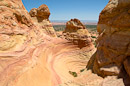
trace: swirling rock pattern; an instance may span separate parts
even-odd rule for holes
[[[44,33],[43,29],[46,28],[47,22],[48,20],[42,19],[42,23],[36,22],[39,20],[35,18],[38,18],[36,13],[35,12],[41,11],[40,15],[44,14],[44,5],[46,9],[47,7],[44,4],[37,9],[38,11],[35,9],[32,17],[36,16],[33,20],[22,4],[21,0],[0,0],[0,52],[0,86],[53,86],[64,85],[62,86],[69,85],[69,86],[78,85],[91,86],[87,84],[91,84],[93,86],[93,82],[98,82],[98,85],[96,83],[96,86],[98,86],[102,82],[102,78],[96,75],[91,73],[91,71],[85,71],[82,73],[80,73],[80,70],[85,68],[86,64],[91,56],[95,51],[94,45],[90,45],[81,50],[77,46],[72,44],[66,40],[65,40],[58,38],[54,38],[49,36]],[[69,71],[73,71],[77,73],[77,78],[72,76],[69,72]],[[47,15],[49,15],[49,12],[45,10],[45,13],[47,12]],[[45,26],[42,29],[41,26]],[[43,9],[42,12],[40,9]]]

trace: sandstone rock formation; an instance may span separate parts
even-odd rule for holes
[[[63,33],[63,34],[65,38],[66,39],[70,41],[79,46],[79,48],[82,48],[87,46],[91,46],[92,45],[92,41],[89,33],[84,25],[77,19],[72,19],[66,23],[66,27]]]
[[[50,13],[49,9],[47,5],[44,4],[42,5],[38,8],[35,8],[31,9],[31,11],[29,13],[31,16],[36,25],[39,25],[40,28],[42,28],[44,34],[45,32],[48,36],[49,35],[53,37],[56,37],[56,34],[54,29],[52,25],[49,20]]]
[[[102,78],[90,72],[85,73],[85,74],[80,77],[80,70],[85,68],[86,64],[91,56],[95,51],[95,48],[92,46],[87,46],[86,49],[82,50],[82,51],[76,46],[69,42],[68,41],[46,35],[43,30],[45,28],[41,28],[41,26],[47,27],[48,29],[48,18],[49,12],[44,11],[44,8],[46,9],[46,6],[40,6],[38,10],[41,12],[38,14],[34,12],[39,12],[34,9],[33,10],[32,16],[36,16],[31,18],[29,14],[24,7],[21,1],[22,0],[0,0],[0,53],[0,86],[57,86],[61,84],[68,83],[72,82],[70,83],[72,84],[77,81],[79,85],[84,84],[82,85],[86,84],[91,81],[91,83],[92,83],[98,80],[100,84],[102,82]],[[76,72],[79,77],[75,78],[68,71],[72,71]],[[90,78],[82,78],[91,75],[91,80],[88,79]],[[44,19],[39,22],[41,23],[37,22],[39,17],[42,19]],[[40,13],[43,16],[39,16]],[[93,75],[96,78],[92,78]],[[44,12],[46,13],[44,16]]]
[[[47,6],[43,5],[41,6],[37,9],[33,9],[31,12],[32,19],[29,14],[24,7],[21,1],[22,0],[0,0],[0,14],[1,12],[0,19],[0,86],[105,86],[109,84],[109,82],[111,82],[112,86],[117,85],[118,82],[120,82],[120,86],[124,85],[121,83],[125,80],[120,79],[116,79],[112,77],[108,77],[104,81],[103,78],[97,75],[92,73],[91,70],[85,70],[86,62],[87,64],[89,60],[95,51],[95,47],[92,45],[86,46],[85,48],[81,49],[73,44],[66,40],[54,37],[50,37],[52,36],[52,34],[48,34],[51,36],[46,35],[46,30],[45,32],[42,30],[48,28],[48,18],[50,14],[48,10]],[[97,54],[94,55],[97,57],[94,61],[89,63],[94,63],[94,68],[95,68],[94,72],[105,75],[106,74],[110,75],[111,73],[112,72],[107,72],[107,73],[100,71],[100,69],[104,70],[101,66],[97,65],[99,61],[104,61],[104,56],[103,58],[102,56],[103,60],[100,60],[100,56],[105,55],[102,49],[109,50],[116,51],[117,50],[113,50],[114,45],[119,42],[116,38],[113,42],[112,50],[108,48],[106,49],[105,44],[109,44],[110,39],[108,35],[108,37],[107,41],[104,37],[106,34],[106,36],[110,33],[104,33],[106,31],[104,31],[100,33],[98,49]],[[118,61],[122,61],[122,59],[116,60],[115,64],[110,64],[116,69],[121,66],[124,65],[124,67],[122,67],[123,73],[118,77],[122,77],[122,75],[128,78],[130,78],[126,75],[129,74],[129,58],[128,60],[129,54],[129,46],[128,44],[125,55],[127,55],[123,62],[119,64]],[[119,33],[117,29],[116,31],[118,32],[114,32],[114,37],[112,34],[113,41],[117,34],[120,35],[121,41],[122,41],[123,38],[121,38],[125,36],[125,40],[123,41],[127,42],[129,34],[129,28],[125,26],[125,29],[121,28],[116,28],[120,31]],[[74,23],[79,30],[75,30],[78,34],[83,33],[80,35],[84,34],[87,34],[87,38],[89,33],[87,31],[82,24],[77,21],[75,21],[79,23]],[[121,47],[122,48],[118,47],[116,48],[120,51],[124,50],[125,43],[121,42],[120,41],[120,45]],[[103,45],[100,39],[103,38],[105,39],[101,40],[105,42],[104,47],[100,47]],[[69,73],[71,71],[77,75],[76,77],[72,76],[74,75]],[[126,6],[126,3],[124,3],[128,0],[125,0],[125,2],[119,2],[124,4],[120,5]],[[115,27],[111,27],[111,31],[115,30]],[[101,31],[100,28],[100,20],[99,22],[99,29],[97,30]],[[109,52],[111,56],[115,55],[115,52],[112,54]],[[115,59],[112,59],[113,63],[114,63]],[[124,55],[124,52],[122,52],[122,55]],[[104,66],[107,66],[107,62],[105,63],[106,65]],[[44,28],[40,27],[44,26]],[[72,30],[72,34],[73,32],[74,30]],[[105,34],[101,35],[103,33]],[[40,11],[39,13],[37,12]],[[114,71],[115,74],[115,69]]]
[[[117,79],[117,77],[115,76],[110,76],[106,77],[103,81],[102,86],[125,86],[123,80],[124,79]]]
[[[66,28],[64,32],[77,32],[77,30],[82,29],[86,29],[86,27],[79,21],[81,20],[76,19],[72,19],[66,23]]]
[[[0,86],[41,86],[39,84],[43,77],[46,77],[48,73],[46,69],[45,71],[42,75],[41,73],[43,70],[42,68],[34,67],[34,65],[40,64],[41,61],[42,65],[42,59],[38,64],[38,59],[38,57],[40,61],[40,56],[42,50],[41,48],[43,45],[43,43],[49,40],[50,40],[50,38],[44,34],[40,28],[36,26],[35,25],[31,18],[29,14],[24,7],[21,1],[22,0],[0,0],[0,43]],[[42,84],[44,86],[49,86],[49,85],[43,82]],[[33,72],[32,70],[36,69]],[[24,79],[22,76],[24,76],[25,75]],[[48,81],[50,80],[46,80],[45,82]]]
[[[100,14],[98,25],[97,29],[100,34],[98,40],[98,45],[97,52],[95,56],[90,62],[91,63],[93,63],[94,62],[93,71],[103,77],[115,75],[116,76],[120,75],[122,71],[122,68],[130,77],[130,59],[129,61],[130,53],[130,12],[129,14],[130,6],[130,0],[110,0],[108,4],[103,10]],[[129,86],[130,84],[129,85],[127,84],[126,86]],[[90,67],[90,65],[87,66]],[[92,61],[93,59],[93,62]],[[92,67],[92,64],[91,65]]]

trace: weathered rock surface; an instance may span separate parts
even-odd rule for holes
[[[123,82],[123,79],[119,79],[115,76],[110,76],[106,77],[103,81],[103,82],[101,86],[125,86]]]
[[[77,30],[82,29],[86,29],[86,27],[79,21],[81,20],[76,19],[72,19],[66,23],[66,28],[64,32],[77,32]]]
[[[85,74],[80,77],[80,70],[85,68],[86,64],[91,56],[95,51],[95,48],[92,46],[88,46],[84,49],[80,49],[76,46],[69,42],[65,40],[53,37],[51,37],[45,34],[43,30],[45,28],[41,28],[41,26],[47,27],[49,20],[48,22],[48,18],[46,15],[49,15],[49,12],[47,10],[47,14],[44,10],[44,5],[40,6],[39,10],[43,8],[40,15],[42,14],[43,20],[39,23],[37,18],[38,18],[36,9],[33,9],[32,13],[31,13],[34,17],[31,18],[29,14],[24,7],[21,1],[22,0],[0,0],[0,53],[0,86],[55,86],[66,83],[71,82],[77,82],[78,80],[78,85],[82,85],[86,84],[91,81],[91,83],[97,82],[98,79],[99,83],[103,82],[102,81],[102,78],[90,72],[85,73]],[[77,73],[78,74],[77,78],[73,77],[74,76],[69,73],[69,71],[73,71]],[[89,76],[90,74],[91,80],[88,79],[90,78],[85,78],[83,77]],[[43,14],[43,10],[45,13],[45,17],[43,17],[44,13]],[[95,76],[95,78],[92,77]],[[46,10],[46,5],[45,8]]]
[[[29,14],[24,7],[21,1],[22,0],[0,0],[0,43],[0,86],[43,86],[49,86],[47,83],[44,83],[44,79],[45,81],[46,82],[51,82],[51,80],[46,80],[46,78],[50,78],[46,69],[42,69],[43,67],[38,66],[44,64],[41,59],[40,56],[42,49],[43,43],[48,41],[50,38],[42,32],[40,28],[36,26],[35,25],[31,18]],[[40,85],[40,83],[43,78],[43,81]],[[25,76],[25,77],[22,76],[26,75]],[[37,64],[37,68],[36,66]]]
[[[79,48],[82,48],[87,46],[91,46],[92,45],[92,41],[89,33],[85,26],[77,19],[72,19],[66,23],[66,27],[63,33],[63,34],[65,38],[66,39],[72,42],[77,45],[78,45]]]
[[[44,4],[42,5],[38,8],[36,8],[30,9],[32,10],[28,13],[31,15],[32,19],[35,23],[37,25],[42,29],[43,33],[45,33],[50,36],[53,37],[57,37],[54,29],[52,25],[49,20],[50,13],[49,9],[47,5]]]
[[[85,48],[81,49],[67,40],[59,39],[60,38],[51,37],[53,34],[47,33],[51,36],[45,35],[47,34],[46,29],[50,23],[48,19],[50,14],[48,7],[45,5],[40,6],[38,9],[34,8],[29,14],[24,7],[21,0],[0,0],[0,57],[0,86],[104,86],[109,85],[109,81],[112,86],[118,84],[118,82],[123,86],[122,79],[116,79],[111,77],[104,80],[100,77],[98,75],[94,74],[89,70],[83,70],[91,57],[95,51],[95,49],[91,42],[86,42],[89,44]],[[110,40],[109,36],[106,36],[110,33],[104,33],[105,31],[101,32],[99,39],[98,52],[94,55],[98,58],[94,58],[92,62],[94,66],[94,72],[98,73],[100,76],[102,72],[103,75],[118,75],[118,72],[122,72],[120,69],[121,67],[124,73],[121,73],[120,77],[124,76],[123,79],[128,78],[129,70],[129,46],[127,43],[129,35],[129,28],[125,26],[125,29],[119,28],[115,28],[117,32],[114,32],[111,38],[113,45],[111,45],[112,49],[106,48],[105,45],[109,44]],[[91,40],[88,36],[90,36],[88,32],[80,22],[74,19],[74,26],[69,25],[75,29],[71,30],[72,34],[76,32],[80,36],[85,35],[86,37],[83,36],[83,39],[87,40]],[[108,55],[115,56],[118,52],[121,59],[116,58],[115,60]],[[107,52],[108,58],[104,60],[104,57]],[[115,47],[118,43],[116,42],[120,42],[120,47]],[[115,31],[114,27],[108,26],[112,28],[111,31]],[[126,51],[124,51],[124,46],[127,45]],[[100,33],[100,30],[100,21],[98,29]],[[84,42],[77,42],[84,45]],[[127,44],[122,44],[124,40]],[[125,1],[120,3],[124,3],[128,0],[123,0]],[[106,40],[104,36],[109,38]],[[73,73],[77,75],[74,77]],[[107,51],[103,52],[102,49]],[[114,51],[111,53],[110,52],[110,50]],[[119,34],[117,30],[117,29],[119,29]],[[118,34],[119,36],[121,39],[118,38]],[[116,54],[114,53],[119,50]],[[109,69],[109,67],[112,68],[113,69]],[[72,71],[72,74],[69,73]],[[129,83],[126,84],[129,86]],[[101,38],[103,39],[101,42]],[[124,67],[120,66],[124,65]],[[31,19],[30,14],[32,17]],[[126,55],[126,57],[123,56]],[[110,60],[110,64],[109,61],[107,61]],[[68,28],[71,29],[73,28]]]
[[[130,0],[110,0],[108,4],[100,14],[98,25],[98,27],[97,29],[100,34],[98,40],[98,45],[97,52],[94,59],[92,59],[94,63],[93,66],[93,71],[101,76],[105,77],[111,75],[109,76],[114,75],[118,76],[121,72],[122,67],[130,77],[130,63],[129,59],[130,55],[130,12],[129,14],[130,6]],[[92,63],[92,61],[89,62]],[[128,85],[129,86],[130,84]]]

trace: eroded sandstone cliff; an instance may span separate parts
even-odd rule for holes
[[[93,71],[103,77],[110,76],[120,76],[126,79],[126,76],[130,75],[130,60],[129,62],[130,54],[130,12],[129,14],[130,6],[130,0],[110,0],[108,4],[103,10],[100,14],[99,20],[98,24],[97,29],[100,35],[99,34],[98,41],[98,46],[96,54],[90,61],[90,63],[93,63],[92,61],[94,61],[93,68]],[[92,64],[90,65],[88,65],[88,67],[92,66]],[[126,86],[129,86],[128,82]],[[130,77],[128,78],[127,76],[128,80]]]

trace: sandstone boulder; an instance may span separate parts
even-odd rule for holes
[[[41,6],[37,8],[37,17],[43,18],[44,19],[48,19],[50,15],[50,13],[49,9],[47,5],[44,4],[42,5]]]
[[[76,19],[72,19],[66,23],[66,28],[64,32],[77,32],[77,30],[82,29],[86,29],[86,27],[82,24],[80,20]]]
[[[92,41],[89,33],[85,26],[77,19],[72,19],[66,23],[66,27],[64,31],[63,30],[63,34],[65,38],[66,39],[70,41],[79,46],[79,48],[82,48],[87,46],[91,46],[92,45]]]
[[[54,29],[50,21],[49,20],[50,13],[49,9],[47,5],[44,4],[42,5],[38,8],[35,8],[31,9],[29,13],[32,18],[32,19],[35,23],[37,25],[42,29],[43,33],[45,33],[50,36],[53,37],[57,37]]]
[[[29,13],[30,13],[31,18],[32,17],[36,17],[37,15],[37,8],[32,8]]]

